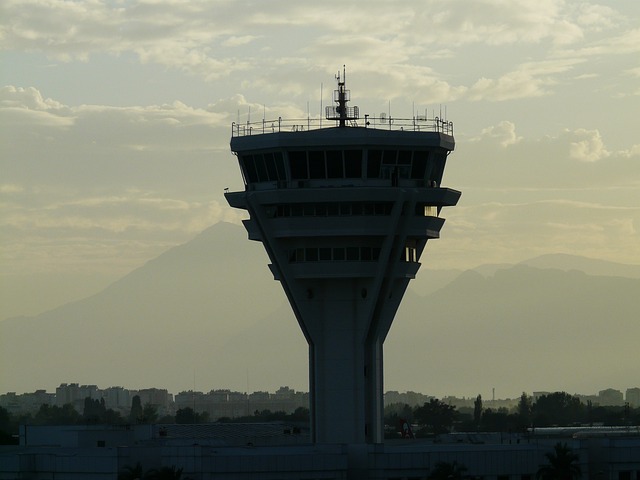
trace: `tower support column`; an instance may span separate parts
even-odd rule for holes
[[[370,323],[368,302],[359,295],[353,295],[353,289],[363,290],[362,282],[354,280],[334,281],[329,282],[321,281],[314,282],[316,286],[308,288],[308,298],[297,304],[303,314],[304,329],[308,334],[309,349],[311,422],[313,439],[316,443],[382,443],[382,356],[381,339],[369,336]]]

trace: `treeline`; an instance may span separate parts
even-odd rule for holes
[[[28,414],[12,415],[4,408],[0,406],[0,444],[18,444],[19,425],[23,424],[36,425],[77,425],[97,424],[120,425],[145,424],[198,424],[216,421],[229,423],[236,422],[240,423],[280,421],[298,422],[309,422],[309,410],[301,407],[290,414],[280,411],[273,412],[269,410],[255,411],[253,415],[233,418],[225,417],[211,420],[207,412],[196,412],[190,407],[177,410],[175,415],[160,415],[156,406],[147,403],[142,405],[139,396],[133,396],[130,415],[123,415],[118,411],[106,408],[104,400],[85,398],[83,412],[79,412],[69,403],[61,407],[53,405],[43,404],[35,414]]]
[[[473,407],[455,407],[437,399],[432,399],[420,406],[397,403],[386,406],[384,419],[390,436],[396,437],[399,433],[419,436],[438,434],[453,431],[504,432],[521,432],[533,427],[596,425],[613,426],[640,425],[640,409],[627,406],[594,406],[590,402],[582,403],[579,398],[562,391],[542,396],[535,401],[523,392],[516,407],[510,410],[506,408],[484,408],[481,395],[477,396]],[[85,399],[83,413],[78,412],[70,403],[61,407],[43,404],[35,414],[12,415],[0,406],[0,444],[16,444],[20,424],[47,425],[98,424],[122,425],[131,424],[192,424],[214,422],[236,422],[240,423],[282,421],[301,423],[309,422],[309,409],[301,407],[290,414],[267,410],[255,411],[253,415],[232,418],[226,417],[211,419],[206,412],[197,412],[189,407],[180,409],[173,415],[160,415],[157,408],[150,404],[141,405],[140,396],[133,396],[130,414],[124,416],[119,412],[106,408],[104,400]]]
[[[411,406],[399,403],[389,405],[385,407],[385,423],[388,427],[389,436],[398,436],[399,433],[420,436],[439,434],[453,431],[504,432],[522,432],[531,427],[598,425],[613,426],[640,425],[640,408],[632,408],[628,406],[595,406],[590,402],[582,403],[579,398],[564,392],[557,392],[539,397],[535,402],[523,392],[516,407],[510,410],[506,408],[484,408],[481,395],[477,396],[473,407],[464,407],[458,408],[436,399],[432,399],[420,406]],[[417,426],[414,431],[408,432],[412,425]]]

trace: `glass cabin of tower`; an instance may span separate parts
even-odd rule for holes
[[[392,126],[336,127],[289,131],[254,130],[251,134],[236,132],[231,141],[232,151],[237,155],[245,186],[245,193],[275,191],[273,203],[261,202],[266,219],[271,219],[279,231],[288,222],[294,235],[280,242],[290,263],[311,262],[377,262],[382,240],[388,228],[388,220],[396,200],[395,188],[407,188],[421,192],[418,200],[405,215],[432,218],[421,224],[422,229],[407,240],[407,244],[400,254],[401,261],[411,263],[418,261],[427,238],[437,238],[443,220],[437,219],[441,206],[451,204],[445,197],[449,189],[439,189],[448,154],[454,147],[453,136],[442,131],[426,131],[426,125],[396,122]],[[313,229],[318,227],[318,221],[327,225],[317,240],[313,240]],[[334,241],[326,236],[327,231],[337,232]],[[450,131],[452,124],[446,123],[439,129]],[[360,239],[358,245],[351,245],[354,236]],[[308,234],[303,240],[301,231]]]
[[[240,137],[232,139],[232,148],[238,157],[246,190],[279,188],[302,188],[332,186],[386,186],[390,185],[408,187],[428,187],[440,185],[447,156],[453,145],[453,139],[449,135],[433,132],[398,132],[376,131],[372,128],[349,127],[354,130],[362,130],[360,137],[362,144],[358,144],[356,136],[337,135],[332,140],[331,130],[297,132],[295,142],[273,145],[261,136]],[[317,146],[311,141],[301,143],[306,138],[317,141],[319,136],[326,141],[334,141],[339,143],[328,146],[321,141]],[[442,145],[424,145],[426,135],[441,141]],[[405,145],[399,146],[397,140],[405,140]],[[288,133],[280,133],[288,137]]]

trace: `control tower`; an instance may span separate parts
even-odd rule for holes
[[[237,157],[245,185],[244,191],[224,193],[230,206],[248,211],[250,219],[243,221],[250,239],[262,242],[271,262],[269,266],[276,280],[280,281],[309,346],[311,432],[314,443],[366,444],[383,442],[383,344],[409,281],[416,276],[427,240],[437,238],[445,220],[440,215],[442,207],[456,205],[461,192],[440,186],[447,157],[454,149],[453,124],[437,117],[417,116],[410,119],[391,118],[385,115],[360,117],[358,107],[346,106],[350,99],[343,72],[337,75],[338,89],[333,92],[335,105],[326,107],[325,120],[278,120],[232,125],[231,150]]]

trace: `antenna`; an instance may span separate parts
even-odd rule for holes
[[[343,65],[342,77],[339,70],[335,77],[338,83],[338,89],[334,91],[334,95],[333,99],[337,104],[337,106],[331,107],[326,107],[326,118],[330,120],[337,120],[339,127],[344,127],[348,125],[346,123],[348,119],[353,126],[357,126],[354,121],[359,118],[359,110],[357,106],[353,107],[347,107],[347,104],[350,100],[350,91],[345,88],[346,67],[347,66]]]
[[[320,121],[319,119],[320,124],[320,128],[322,128],[322,120],[323,102],[323,84],[321,81],[320,96]]]

